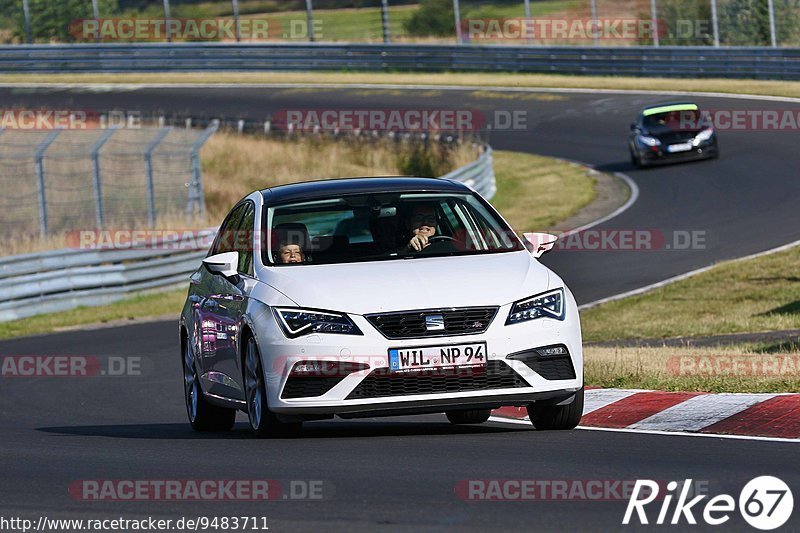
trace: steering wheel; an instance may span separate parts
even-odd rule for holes
[[[441,235],[437,235],[439,236],[434,236],[429,238],[427,242],[431,243],[439,241],[446,240],[457,242],[459,242],[454,238],[449,236]]]

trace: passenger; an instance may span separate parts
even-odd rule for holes
[[[297,244],[286,242],[282,242],[279,248],[278,259],[283,264],[304,263],[306,259],[302,248]]]

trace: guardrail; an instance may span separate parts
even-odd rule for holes
[[[170,288],[185,284],[189,275],[196,270],[214,236],[215,230],[201,230],[169,239],[124,249],[108,248],[91,250],[71,249],[12,256],[0,258],[0,322],[71,309],[80,306],[94,306],[109,303],[139,291]],[[487,146],[477,160],[442,177],[463,182],[490,200],[496,190],[491,147]]]
[[[473,71],[676,77],[754,78],[800,80],[800,48],[702,47],[559,47],[480,45],[359,44],[306,43],[302,44],[270,43],[231,44],[227,43],[150,43],[135,44],[16,45],[0,47],[0,72],[114,72],[320,70],[400,71]]]

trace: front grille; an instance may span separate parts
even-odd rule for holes
[[[367,320],[388,339],[404,339],[477,334],[483,333],[488,328],[498,311],[498,307],[473,307],[469,308],[421,310],[366,315]],[[427,330],[426,325],[426,316],[434,316],[439,314],[444,320],[444,329],[436,330]]]
[[[411,372],[392,372],[385,368],[373,370],[345,399],[359,399],[426,394],[450,393],[512,388],[522,388],[531,386],[507,364],[498,360],[490,360],[485,367],[474,367],[447,369],[442,368]]]

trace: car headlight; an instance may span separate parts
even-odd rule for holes
[[[355,335],[364,335],[346,314],[311,309],[295,308],[273,308],[276,320],[287,337],[294,338],[313,333],[321,333]]]
[[[639,141],[645,145],[652,147],[661,145],[661,141],[654,137],[640,134],[638,137]]]
[[[561,320],[565,319],[564,292],[564,288],[555,289],[514,303],[505,325],[509,325],[545,317]]]
[[[713,136],[714,132],[714,128],[707,128],[698,133],[694,139],[696,143],[704,142],[709,140]]]

